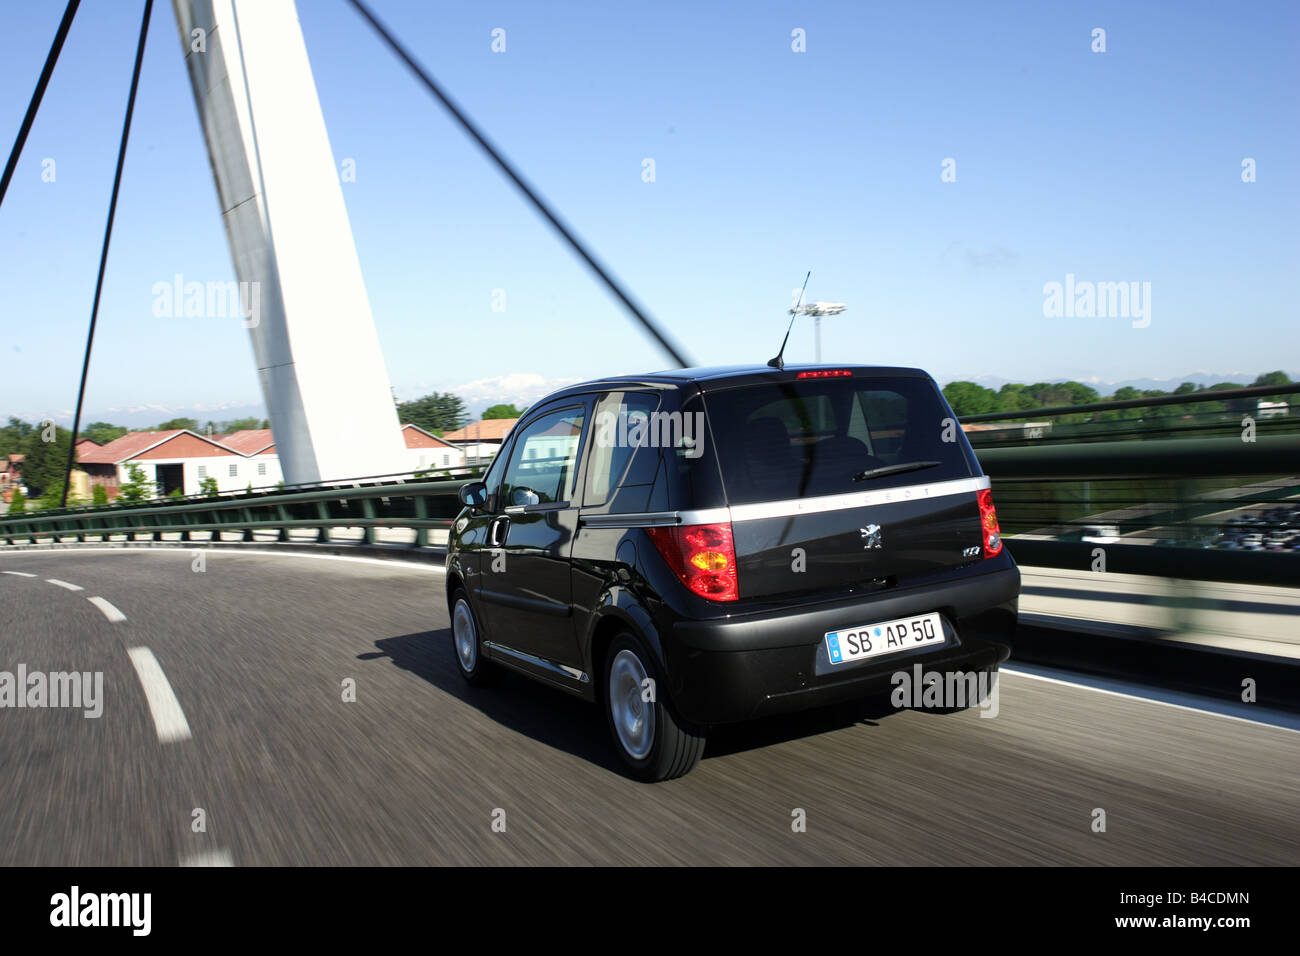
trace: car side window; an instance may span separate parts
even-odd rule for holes
[[[499,493],[501,489],[501,483],[505,468],[505,464],[508,460],[513,446],[512,441],[507,440],[491,462],[482,479],[487,491],[489,510],[499,511]]]
[[[502,484],[502,507],[548,504],[570,501],[573,497],[582,434],[586,416],[584,406],[578,405],[558,409],[544,414],[530,422],[516,437]]]
[[[611,501],[610,511],[616,513],[643,511],[658,468],[659,451],[654,416],[660,405],[660,395],[655,392],[612,392],[604,396],[596,405],[594,417],[594,436],[587,469],[584,507],[596,507]]]

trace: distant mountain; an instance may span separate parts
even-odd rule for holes
[[[533,404],[551,392],[564,386],[585,380],[581,378],[550,378],[534,373],[513,373],[508,375],[491,377],[451,386],[420,384],[400,390],[398,396],[402,401],[412,400],[435,391],[452,393],[464,400],[471,420],[477,420],[484,410],[496,404],[511,404],[522,409]]]
[[[82,410],[82,425],[101,421],[138,430],[145,429],[171,419],[184,417],[197,419],[201,426],[210,420],[217,422],[251,417],[266,418],[267,414],[262,404],[233,404],[215,403],[190,405],[165,405],[159,404],[106,407],[90,407]],[[72,427],[75,410],[68,409],[55,412],[50,416],[59,426]],[[30,421],[40,420],[40,416],[20,415],[15,416]]]

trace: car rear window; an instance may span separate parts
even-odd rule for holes
[[[977,473],[974,458],[959,426],[931,380],[919,377],[862,377],[796,381],[746,386],[706,393],[704,401],[728,502],[733,505],[870,490],[969,477]],[[855,480],[857,476],[872,469],[915,462],[936,462],[926,468]]]

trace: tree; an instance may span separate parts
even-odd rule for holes
[[[1213,410],[1219,412],[1225,412],[1236,415],[1249,413],[1254,410],[1254,402],[1250,399],[1232,399],[1224,401],[1217,401],[1210,403]],[[1239,389],[1246,387],[1242,383],[1224,382],[1213,384],[1205,390],[1211,392]]]
[[[23,513],[26,509],[26,499],[21,490],[22,489],[15,489],[12,496],[9,508],[9,514]]]
[[[1251,385],[1255,386],[1283,386],[1293,384],[1285,372],[1279,370],[1260,374]]]
[[[61,479],[49,485],[40,497],[39,501],[41,509],[57,509],[65,506],[63,495],[65,482]],[[85,500],[69,494],[66,503],[67,508],[85,504]]]
[[[269,428],[269,422],[255,417],[248,417],[218,422],[208,421],[207,426],[213,434],[229,434],[239,431]]]
[[[130,429],[104,422],[93,422],[83,427],[80,433],[80,438],[92,440],[101,445],[106,444],[126,434]]]
[[[10,454],[22,452],[27,439],[34,430],[34,426],[15,417],[10,417],[6,426],[0,428],[0,457],[5,457]]]
[[[193,431],[197,433],[199,429],[199,424],[197,420],[192,418],[180,417],[159,424],[154,430],[161,431],[183,429]]]
[[[121,498],[126,501],[133,502],[143,500],[148,497],[152,497],[155,490],[154,484],[147,479],[143,467],[131,462],[127,467],[129,480],[121,486]]]
[[[409,402],[396,404],[399,421],[403,424],[412,424],[439,435],[446,431],[460,428],[466,421],[468,417],[464,401],[452,393],[434,393]]]
[[[513,419],[521,417],[526,409],[518,409],[514,404],[498,404],[490,407],[483,412],[481,416],[483,420],[504,419]]]
[[[96,505],[107,505],[109,502],[106,486],[99,484],[95,484],[92,488],[92,503]]]
[[[72,437],[71,430],[48,425],[45,429],[30,431],[23,446],[24,460],[21,467],[23,482],[34,496],[43,496],[49,487],[57,485],[61,495]]]
[[[1285,372],[1279,370],[1258,375],[1252,386],[1284,386],[1293,384]],[[1272,401],[1285,400],[1287,396],[1281,395],[1269,395],[1256,400]]]
[[[208,476],[201,479],[199,488],[200,493],[206,496],[213,497],[219,495],[219,488],[217,480],[212,476]]]
[[[997,402],[1000,410],[1009,412],[1016,411],[1026,411],[1042,406],[1026,385],[1011,383],[1007,383],[998,391]]]
[[[997,410],[997,394],[990,389],[968,381],[951,382],[943,388],[943,394],[954,412],[960,417],[989,413]]]

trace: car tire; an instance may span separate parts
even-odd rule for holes
[[[705,747],[706,736],[702,728],[691,726],[675,713],[663,681],[659,679],[654,659],[639,639],[630,632],[622,632],[614,638],[605,657],[602,697],[607,722],[615,748],[634,777],[649,782],[664,781],[685,775],[699,763]],[[646,701],[647,690],[653,699]]]
[[[482,655],[481,630],[464,588],[457,588],[453,593],[450,604],[451,626],[451,649],[459,672],[467,684],[479,686],[494,682],[499,677],[500,668]]]

